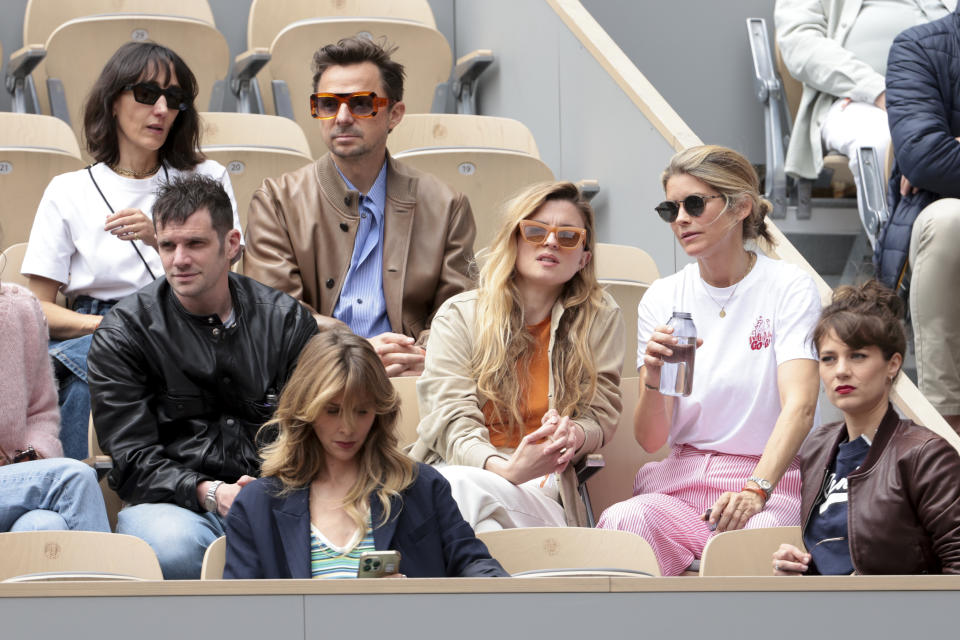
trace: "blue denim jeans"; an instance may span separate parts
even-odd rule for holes
[[[92,334],[60,341],[51,340],[49,344],[49,354],[53,358],[57,377],[61,424],[60,438],[66,457],[82,460],[88,456],[88,425],[90,413],[90,395],[87,383],[87,356],[92,340]],[[79,296],[74,302],[72,309],[79,313],[94,315],[104,315],[116,301],[102,301],[85,296]]]
[[[66,458],[52,458],[0,466],[0,532],[36,530],[84,530],[106,532],[110,530],[101,490],[98,484],[95,471],[84,463]]]
[[[224,521],[219,515],[212,513],[198,513],[170,503],[154,503],[130,506],[121,510],[118,515],[117,533],[133,535],[144,540],[152,547],[158,558],[165,579],[200,579],[203,556],[208,546],[225,533]]]

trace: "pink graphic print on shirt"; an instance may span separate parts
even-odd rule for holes
[[[761,314],[756,321],[753,329],[750,335],[749,340],[751,350],[759,350],[770,346],[772,339],[772,335],[771,320],[764,318]]]

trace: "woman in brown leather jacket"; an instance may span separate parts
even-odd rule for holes
[[[825,426],[810,435],[801,450],[803,539],[807,552],[785,543],[773,554],[774,575],[827,574],[893,574],[960,573],[960,456],[951,444],[933,432],[908,420],[901,420],[889,402],[889,392],[902,364],[906,338],[900,320],[902,303],[893,292],[873,280],[859,287],[840,287],[823,313],[812,335],[819,354],[819,372],[830,401],[843,413],[844,421]]]

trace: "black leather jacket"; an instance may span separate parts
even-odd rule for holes
[[[173,503],[199,512],[195,486],[206,480],[236,481],[241,475],[260,475],[255,433],[271,417],[279,392],[292,372],[302,348],[318,329],[310,313],[292,297],[232,272],[228,279],[237,323],[226,330],[218,317],[190,315],[181,305],[164,277],[119,302],[104,318],[94,335],[88,357],[88,377],[95,425],[101,448],[113,457],[114,466],[108,477],[110,485],[126,503]]]

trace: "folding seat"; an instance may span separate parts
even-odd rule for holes
[[[83,164],[76,138],[70,128],[58,119],[43,115],[0,112],[0,193],[4,194],[0,200],[0,248],[27,241],[38,206],[45,188],[55,175],[83,168]],[[18,273],[20,266],[19,261],[15,268]]]
[[[420,170],[434,175],[454,189],[468,195],[477,228],[475,248],[478,252],[489,245],[501,224],[503,207],[510,198],[529,185],[554,179],[552,171],[539,157],[532,135],[522,123],[511,119],[483,116],[447,114],[409,114],[388,138],[388,145],[395,158]]]
[[[659,277],[659,271],[652,257],[645,251],[635,246],[604,243],[596,243],[593,259],[598,279],[605,281],[624,281],[644,284],[648,286]]]
[[[140,538],[120,534],[84,531],[29,531],[0,533],[0,581],[13,582],[52,580],[163,580],[159,563],[151,547]]]
[[[452,53],[446,40],[437,29],[433,14],[427,0],[406,0],[402,3],[382,0],[287,0],[281,3],[252,0],[248,22],[248,51],[237,57],[230,83],[231,90],[238,98],[238,111],[276,114],[295,119],[303,128],[310,142],[314,157],[322,155],[326,149],[316,124],[312,123],[308,105],[308,96],[312,91],[311,57],[318,48],[348,36],[360,35],[377,40],[384,38],[398,49],[391,57],[405,66],[404,102],[408,113],[430,112],[435,104],[438,110],[445,109],[447,93],[443,88],[451,74]],[[475,79],[494,60],[490,51],[478,50],[457,60],[453,89],[460,111],[472,113],[475,109]]]
[[[276,177],[299,168],[311,162],[309,145],[303,132],[297,123],[289,119],[270,115],[222,112],[207,112],[200,114],[203,125],[201,139],[201,149],[206,156],[219,162],[227,168],[236,199],[241,225],[245,229],[248,209],[253,193],[267,177]]]
[[[798,526],[736,530],[717,534],[708,541],[703,551],[699,571],[700,576],[772,576],[772,555],[782,543],[791,544],[803,550],[802,529]]]
[[[400,417],[398,424],[399,445],[402,449],[413,444],[417,439],[417,429],[419,422],[419,410],[416,386],[417,377],[393,377],[389,379],[398,393],[401,404]]]
[[[202,563],[200,580],[218,580],[222,579],[225,561],[226,536],[221,536],[211,543],[205,552]]]
[[[643,538],[629,532],[576,527],[537,527],[533,528],[508,529],[478,533],[477,537],[484,542],[493,557],[497,559],[509,573],[516,577],[603,576],[660,576],[659,567],[653,550]]]
[[[634,479],[640,467],[647,463],[661,460],[669,454],[669,447],[665,445],[655,453],[647,453],[637,442],[634,435],[633,420],[633,410],[638,402],[639,388],[639,379],[635,372],[630,377],[624,376],[620,385],[623,407],[614,437],[599,450],[605,461],[604,470],[589,480],[587,484],[590,493],[592,505],[597,515],[612,504],[632,497]]]
[[[10,56],[8,85],[13,87],[15,110],[51,114],[68,122],[78,137],[82,128],[82,106],[91,88],[109,57],[123,44],[130,41],[153,41],[167,46],[179,54],[197,77],[199,90],[197,105],[201,110],[210,104],[216,83],[226,77],[229,66],[229,51],[225,38],[215,28],[208,3],[182,0],[163,3],[162,7],[146,0],[79,0],[67,3],[54,0],[30,0],[24,20],[24,47]],[[214,102],[222,103],[222,85]]]

